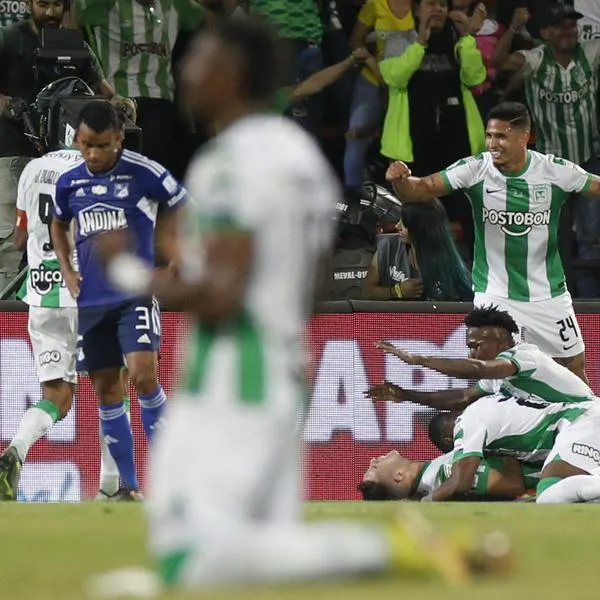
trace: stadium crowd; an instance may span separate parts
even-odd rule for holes
[[[404,299],[470,299],[462,290],[462,274],[473,258],[473,219],[468,199],[460,190],[441,196],[442,226],[426,240],[417,239],[424,228],[417,229],[412,243],[393,234],[400,213],[375,216],[363,207],[391,189],[383,174],[391,161],[403,160],[417,177],[438,171],[459,159],[485,150],[485,123],[488,111],[504,99],[525,101],[534,119],[530,147],[570,160],[594,174],[600,173],[598,121],[598,84],[600,57],[600,14],[594,0],[574,0],[575,7],[542,0],[302,0],[192,0],[176,2],[145,0],[100,2],[95,0],[30,0],[52,20],[61,19],[64,27],[80,27],[94,55],[87,78],[94,90],[128,109],[143,131],[142,153],[164,165],[180,180],[196,149],[211,136],[195,124],[179,98],[180,60],[194,31],[219,18],[236,18],[245,13],[263,15],[277,30],[282,80],[273,108],[286,114],[316,136],[343,183],[347,205],[340,207],[340,233],[321,295],[322,299],[361,298],[390,299],[372,286],[401,284]],[[3,2],[0,17],[0,244],[0,290],[13,280],[25,262],[15,241],[14,214],[19,174],[37,150],[23,135],[18,101],[32,102],[37,91],[31,64],[38,32],[29,26],[30,2]],[[559,245],[571,293],[578,298],[600,298],[600,205],[576,193],[563,212]],[[424,251],[418,266],[414,258],[414,248],[425,243],[445,246],[446,271],[458,273],[458,283],[432,293],[431,285],[422,281],[422,272],[430,270]],[[448,246],[443,222],[447,217],[453,242]],[[145,44],[137,43],[142,27]]]

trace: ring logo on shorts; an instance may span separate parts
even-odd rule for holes
[[[487,222],[493,225],[499,225],[502,231],[507,235],[515,237],[519,237],[524,236],[530,233],[534,226],[548,226],[550,222],[550,210],[538,212],[525,212],[497,211],[483,207],[483,223]]]
[[[39,355],[39,359],[40,367],[51,363],[56,363],[60,362],[61,358],[61,352],[54,350],[52,351],[48,351],[44,352]]]
[[[30,281],[33,289],[38,293],[42,295],[47,293],[51,290],[53,286],[57,284],[61,286],[65,286],[60,270],[49,268],[42,263],[39,268],[33,269],[30,270]]]
[[[600,465],[600,450],[590,446],[584,444],[580,444],[574,443],[571,450],[574,454],[578,454],[592,459],[595,462]]]

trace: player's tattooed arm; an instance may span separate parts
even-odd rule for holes
[[[442,410],[461,411],[473,402],[487,394],[476,386],[465,389],[442,390],[435,392],[426,392],[407,390],[389,382],[385,382],[382,384],[372,386],[364,392],[365,396],[372,401],[410,402]]]
[[[451,475],[438,489],[433,492],[432,501],[443,501],[456,500],[470,492],[474,483],[476,474],[481,462],[481,457],[477,456],[467,456],[453,465]]]
[[[386,178],[392,185],[396,193],[401,200],[416,201],[428,201],[435,197],[446,194],[450,191],[440,172],[420,178],[411,176],[410,168],[403,161],[396,161],[389,166],[386,174]]]
[[[386,342],[381,341],[376,343],[376,347],[395,356],[408,364],[423,366],[453,377],[469,379],[502,379],[514,375],[518,369],[514,363],[506,359],[496,359],[485,361],[473,359],[452,359],[412,354],[398,348]]]

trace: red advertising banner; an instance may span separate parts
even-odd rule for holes
[[[307,333],[307,343],[313,358],[311,373],[312,394],[303,432],[305,446],[307,498],[317,500],[357,499],[356,487],[371,458],[395,448],[413,459],[430,459],[438,453],[427,439],[426,427],[433,410],[409,403],[374,405],[365,399],[363,392],[369,385],[386,380],[411,389],[432,390],[466,387],[469,382],[455,380],[429,370],[404,364],[374,348],[376,340],[387,339],[412,352],[451,357],[466,356],[462,315],[418,313],[317,314],[310,322]],[[99,468],[98,421],[96,400],[88,379],[84,377],[78,386],[76,403],[69,415],[31,449],[22,473],[20,499],[31,501],[76,501],[92,498],[97,493]],[[27,337],[27,313],[0,313],[0,447],[4,448],[15,433],[24,410],[41,399],[34,359]],[[180,343],[185,321],[180,314],[166,313],[163,317],[163,342],[161,350],[160,377],[167,394],[172,394],[180,364]],[[587,369],[594,391],[600,391],[600,353],[597,346],[597,333],[600,329],[600,314],[583,314],[578,317],[587,345]],[[142,431],[138,405],[132,390],[132,421],[135,433],[137,465],[142,481],[145,473],[147,448]]]

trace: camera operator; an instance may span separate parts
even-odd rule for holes
[[[30,15],[28,19],[0,29],[0,290],[17,274],[21,256],[13,242],[13,232],[18,180],[25,165],[36,153],[34,146],[25,135],[22,120],[24,114],[42,86],[35,73],[36,51],[40,44],[40,34],[43,28],[60,28],[67,5],[66,0],[29,0]],[[109,99],[131,117],[135,115],[135,104],[130,100],[116,95],[105,79],[98,60],[89,47],[89,61],[74,74],[82,79],[97,93]]]

